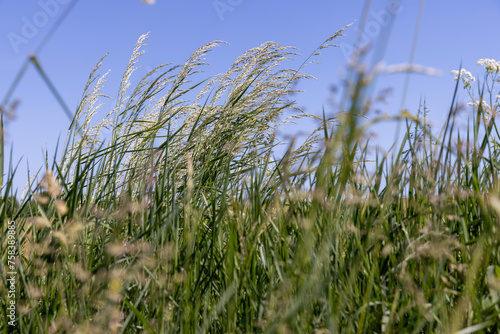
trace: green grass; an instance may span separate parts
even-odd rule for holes
[[[438,138],[428,131],[425,108],[413,116],[406,112],[396,117],[406,128],[406,135],[391,157],[379,153],[369,162],[367,134],[371,125],[384,119],[365,121],[371,99],[366,94],[370,73],[356,72],[355,81],[347,84],[346,109],[331,119],[322,119],[317,130],[298,149],[291,146],[283,157],[275,160],[273,152],[279,144],[275,135],[280,119],[296,107],[290,96],[296,81],[306,77],[300,69],[285,69],[286,60],[296,56],[293,50],[269,42],[244,54],[222,75],[202,82],[192,81],[215,42],[202,47],[181,66],[159,66],[130,89],[130,78],[141,52],[142,36],[123,77],[116,104],[103,121],[95,122],[92,118],[101,98],[100,89],[105,79],[98,74],[101,61],[92,73],[66,140],[40,184],[32,187],[17,207],[9,196],[16,195],[12,187],[13,167],[7,178],[0,214],[2,221],[15,219],[18,233],[17,330],[21,333],[411,333],[498,332],[500,277],[498,217],[500,213],[500,193],[498,183],[498,132],[493,117],[484,123],[485,110],[480,102],[465,132],[455,127],[456,101],[452,101],[447,122]],[[6,316],[7,275],[4,260],[1,272],[1,329],[7,333]],[[7,258],[5,223],[0,237],[2,258]],[[308,60],[340,34],[341,30],[317,49]],[[485,100],[493,93],[490,86],[479,95]]]

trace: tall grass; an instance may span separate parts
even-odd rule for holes
[[[296,107],[290,96],[296,81],[306,77],[301,69],[289,70],[282,64],[296,55],[292,49],[268,42],[243,54],[224,74],[202,82],[190,81],[205,63],[203,59],[217,42],[200,47],[182,66],[160,66],[146,75],[130,90],[132,76],[145,36],[139,39],[121,83],[115,106],[100,123],[93,121],[105,76],[98,75],[102,60],[92,72],[65,143],[38,186],[32,188],[19,206],[9,211],[4,200],[0,219],[15,219],[18,233],[18,332],[23,333],[179,333],[286,333],[290,332],[345,333],[498,332],[500,283],[498,219],[500,208],[498,181],[498,132],[493,117],[485,124],[483,103],[489,90],[481,91],[475,114],[465,134],[454,127],[458,110],[454,100],[443,132],[436,138],[427,127],[425,107],[415,117],[407,113],[396,117],[406,124],[407,133],[393,157],[377,153],[374,162],[368,162],[367,132],[372,122],[362,121],[369,110],[370,97],[365,94],[373,74],[358,71],[355,81],[348,83],[347,109],[331,119],[322,119],[317,130],[297,149],[292,144],[282,158],[273,157],[278,142],[275,135],[280,119]],[[2,330],[8,332],[5,319],[6,272],[2,266]],[[320,46],[313,55],[342,33],[342,29]],[[10,177],[3,199],[12,194]],[[2,257],[6,256],[5,237],[2,233]]]

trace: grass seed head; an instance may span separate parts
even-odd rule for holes
[[[53,175],[52,171],[47,171],[47,172],[44,177],[40,183],[41,187],[46,190],[50,197],[55,198],[61,194],[61,187],[59,184],[58,180],[53,177]]]

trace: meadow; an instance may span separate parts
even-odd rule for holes
[[[378,74],[353,65],[344,90],[344,108],[331,118],[302,114],[293,101],[294,83],[308,78],[303,67],[288,69],[286,60],[297,57],[296,50],[269,42],[246,52],[223,74],[199,82],[191,78],[205,67],[204,59],[217,42],[200,47],[182,66],[161,65],[137,80],[132,80],[146,36],[140,37],[118,90],[116,104],[101,121],[94,118],[105,96],[100,93],[107,74],[101,74],[102,59],[92,71],[70,130],[52,162],[47,159],[44,175],[17,204],[13,199],[13,167],[7,173],[0,206],[2,259],[8,259],[8,222],[15,221],[17,323],[14,330],[20,333],[469,333],[498,333],[500,329],[500,241],[499,134],[495,122],[500,64],[492,60],[482,60],[485,78],[480,84],[464,68],[456,72],[455,94],[465,88],[471,97],[470,118],[465,132],[455,124],[461,108],[455,99],[450,102],[447,121],[438,137],[429,130],[425,105],[413,114],[405,110],[396,116],[367,117],[374,99],[366,91]],[[390,119],[399,121],[406,133],[390,154],[368,152],[370,127]],[[275,132],[289,122],[299,122],[304,118],[316,118],[318,127],[302,144],[288,143],[286,153],[278,158],[274,152],[280,144]],[[7,304],[8,268],[3,260],[1,272],[1,332],[9,333]],[[343,34],[341,29],[313,52],[304,65]]]

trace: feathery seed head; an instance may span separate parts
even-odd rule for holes
[[[40,186],[47,191],[47,192],[53,199],[61,194],[61,187],[57,179],[53,177],[53,175],[52,171],[47,171],[47,172],[44,177],[40,183]]]

